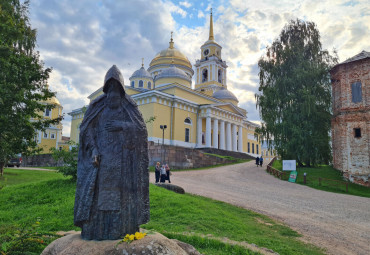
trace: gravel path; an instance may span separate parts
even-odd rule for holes
[[[370,254],[370,198],[366,198],[342,194],[331,193],[310,188],[305,186],[292,183],[284,182],[268,174],[262,169],[255,166],[253,161],[250,162],[206,170],[197,171],[175,172],[171,177],[172,183],[183,187],[186,192],[216,199],[261,213],[283,222],[303,235],[303,240],[309,242],[326,249],[328,254]],[[155,180],[152,172],[151,181]]]

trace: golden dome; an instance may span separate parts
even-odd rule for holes
[[[168,65],[172,64],[172,60],[173,60],[175,65],[182,65],[192,69],[192,66],[190,62],[186,56],[177,49],[174,47],[174,43],[172,38],[171,36],[171,41],[169,42],[169,46],[167,49],[163,50],[156,55],[153,59],[150,64],[150,67],[157,65]]]
[[[56,105],[60,106],[61,105],[59,101],[56,97],[52,97],[48,99],[45,101],[45,103],[50,104]]]

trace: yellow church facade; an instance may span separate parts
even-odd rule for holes
[[[206,147],[247,153],[254,156],[260,154],[260,144],[255,137],[254,131],[257,125],[247,120],[247,110],[238,107],[238,100],[234,94],[227,89],[227,63],[221,59],[222,47],[214,41],[212,13],[211,15],[209,38],[201,47],[201,59],[197,60],[193,68],[186,56],[174,47],[172,36],[168,48],[161,51],[155,56],[146,71],[143,64],[141,68],[134,72],[129,79],[129,85],[125,85],[125,92],[135,100],[144,118],[147,122],[148,140],[157,143],[164,143],[168,145],[196,148]],[[81,123],[87,106],[68,112],[72,117],[71,130],[71,141],[79,142],[79,127]],[[90,102],[103,93],[102,87],[89,95]],[[195,86],[191,85],[195,74]],[[164,132],[160,127],[166,125]]]
[[[53,148],[60,150],[68,150],[69,146],[67,142],[69,138],[62,136],[62,131],[63,127],[61,122],[60,124],[48,126],[44,131],[38,130],[35,139],[37,143],[37,147],[42,149],[42,153],[50,153],[50,149]],[[63,108],[59,101],[56,97],[52,97],[42,104],[52,105],[54,107],[51,109],[45,109],[45,111],[39,113],[40,117],[46,119],[55,119],[62,116]]]

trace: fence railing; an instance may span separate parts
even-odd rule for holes
[[[278,170],[272,167],[273,162],[276,160],[276,157],[274,157],[267,166],[267,172],[268,172],[281,179],[284,178],[285,174],[285,172]]]

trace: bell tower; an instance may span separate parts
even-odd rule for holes
[[[226,81],[226,71],[227,67],[226,62],[222,60],[221,55],[222,47],[216,42],[214,38],[213,25],[213,16],[211,8],[210,20],[209,37],[207,41],[200,47],[201,51],[201,56],[200,60],[197,60],[195,65],[196,71],[195,90],[200,91],[207,94],[211,96],[213,93],[221,88],[227,88]]]

